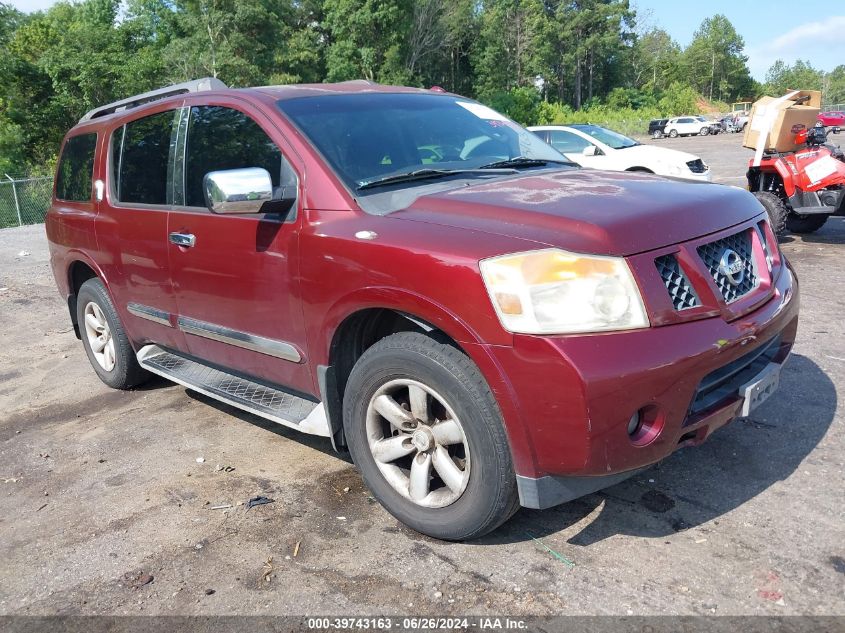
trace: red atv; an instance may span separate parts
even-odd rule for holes
[[[806,143],[806,147],[793,152],[764,154],[759,166],[754,166],[754,160],[750,161],[747,174],[748,186],[768,212],[773,230],[778,234],[782,234],[787,230],[796,233],[809,233],[818,230],[831,215],[845,215],[845,156],[838,146],[827,143],[827,137],[830,132],[839,134],[839,127],[834,127],[827,131],[820,123],[812,128],[803,130],[794,137],[796,144]]]

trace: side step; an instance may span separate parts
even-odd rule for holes
[[[316,403],[276,388],[271,387],[223,371],[177,354],[154,345],[147,345],[137,352],[137,357],[140,365],[149,371],[205,395],[243,410],[305,433],[327,437],[332,436],[323,403]]]

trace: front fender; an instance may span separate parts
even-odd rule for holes
[[[376,308],[393,310],[433,326],[454,340],[476,365],[490,388],[502,415],[509,441],[511,453],[515,469],[518,474],[531,477],[536,475],[535,450],[517,404],[517,399],[507,374],[494,353],[495,348],[502,346],[486,344],[470,324],[446,307],[426,297],[407,289],[392,287],[369,287],[352,292],[335,302],[327,312],[316,337],[313,359],[314,365],[329,365],[330,350],[335,332],[347,318],[363,310]]]

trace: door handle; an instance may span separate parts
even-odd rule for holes
[[[193,234],[173,232],[169,234],[169,241],[174,244],[183,247],[189,248],[195,246],[196,242],[196,238]]]

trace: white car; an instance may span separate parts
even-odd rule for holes
[[[698,116],[683,116],[669,119],[664,129],[664,134],[672,138],[679,136],[696,135],[707,136],[710,132],[710,124],[704,117]]]
[[[661,175],[708,182],[712,181],[712,175],[708,166],[697,156],[688,153],[653,145],[644,145],[635,140],[600,126],[589,124],[575,124],[567,126],[536,126],[529,129],[572,161],[584,167],[616,171],[630,171],[649,172]]]

